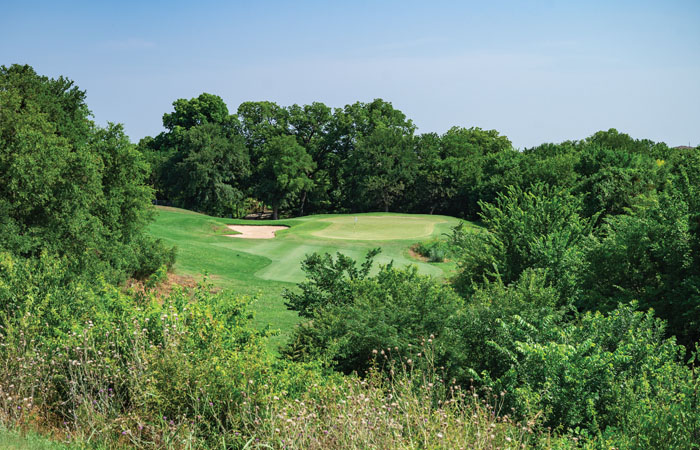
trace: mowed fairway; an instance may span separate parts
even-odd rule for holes
[[[292,288],[305,277],[300,265],[305,256],[312,253],[332,253],[341,252],[356,259],[363,259],[369,249],[380,247],[382,251],[375,261],[381,265],[393,261],[395,266],[416,265],[420,273],[441,277],[455,266],[449,263],[430,264],[416,260],[409,255],[409,249],[412,244],[449,232],[460,220],[444,216],[373,213],[352,215],[321,215],[275,221],[250,221],[216,218],[179,209],[159,207],[156,219],[149,229],[153,235],[178,248],[178,258],[175,269],[177,273],[196,277],[207,272],[215,284],[224,288],[229,288],[242,295],[258,296],[253,306],[258,326],[268,326],[281,332],[273,341],[277,344],[282,343],[298,319],[295,313],[287,310],[281,295],[284,288]],[[224,236],[235,232],[227,228],[227,224],[252,225],[285,225],[291,227],[278,232],[274,239],[244,239]]]

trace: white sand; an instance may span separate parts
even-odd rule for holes
[[[225,235],[225,236],[237,238],[258,239],[271,239],[275,237],[275,232],[289,228],[285,226],[239,225],[227,225],[228,228],[241,233],[237,234]]]

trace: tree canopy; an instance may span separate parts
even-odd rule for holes
[[[37,257],[43,253],[65,257],[77,272],[105,272],[113,279],[119,279],[140,271],[140,254],[153,246],[142,230],[150,218],[150,207],[153,191],[146,183],[150,169],[142,156],[129,141],[120,125],[110,124],[105,128],[94,126],[85,101],[85,94],[66,78],[51,79],[39,75],[29,66],[0,66],[0,180],[0,248],[25,257]]]

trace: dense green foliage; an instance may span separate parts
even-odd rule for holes
[[[238,432],[243,428],[239,411],[240,401],[254,400],[257,386],[273,382],[264,375],[272,367],[259,332],[252,328],[245,298],[235,298],[223,293],[211,294],[211,286],[203,285],[191,291],[176,288],[167,298],[157,298],[153,292],[128,295],[109,285],[91,287],[83,282],[62,280],[65,264],[46,256],[39,264],[18,260],[5,253],[0,255],[0,299],[11,304],[3,316],[0,355],[4,363],[0,375],[2,419],[5,423],[21,423],[34,420],[44,424],[64,423],[66,431],[78,437],[108,424],[108,428],[99,431],[103,438],[121,437],[122,443],[168,445],[169,435],[191,434],[195,440],[219,439],[218,434]],[[275,389],[292,390],[293,384],[276,385]],[[294,379],[279,377],[280,382]]]
[[[383,265],[375,276],[367,276],[373,255],[369,254],[361,270],[356,269],[352,261],[340,254],[336,262],[329,257],[323,258],[311,254],[303,264],[310,278],[300,285],[303,291],[300,295],[288,292],[289,306],[312,319],[297,328],[289,346],[285,352],[297,360],[322,360],[330,363],[334,368],[349,373],[353,371],[363,372],[368,369],[372,352],[405,349],[418,338],[426,338],[433,333],[440,334],[463,300],[448,287],[430,277],[418,275],[415,268],[399,269]]]
[[[700,316],[700,151],[635,139],[611,129],[587,138],[518,151],[497,131],[455,127],[443,134],[418,134],[411,120],[386,102],[357,103],[333,110],[322,104],[282,107],[270,102],[245,102],[232,115],[220,97],[208,94],[173,102],[174,111],[163,116],[164,133],[133,146],[119,125],[94,126],[81,91],[68,80],[40,77],[28,66],[0,67],[0,327],[0,426],[46,430],[67,441],[107,447],[188,448],[660,448],[697,449],[700,441],[700,383],[696,369]],[[191,246],[193,239],[217,248],[203,256],[188,250],[188,257],[206,259],[249,277],[263,269],[275,280],[302,281],[281,295],[300,320],[280,356],[269,352],[268,332],[254,326],[249,297],[215,289],[205,282],[190,290],[170,285],[168,271],[175,254],[146,233],[154,191],[158,200],[222,216],[243,214],[247,204],[261,201],[278,215],[379,210],[449,214],[482,221],[483,229],[459,225],[443,238],[434,238],[452,223],[435,216],[399,229],[396,224],[416,217],[384,215],[339,216],[290,218],[286,238],[228,247],[222,240],[224,220],[201,216],[180,222],[178,241]],[[414,247],[432,260],[455,259],[458,271],[450,281],[423,275],[416,266],[400,267],[372,246],[382,242],[400,259],[407,258],[408,237],[425,240]],[[302,259],[303,279],[292,274],[281,255],[273,265],[245,249],[273,249],[299,261],[302,247],[315,250]],[[317,237],[323,244],[298,246],[302,235]],[[421,262],[420,271],[436,268]]]
[[[147,275],[149,271],[145,260],[157,259],[156,268],[162,263],[172,263],[172,258],[160,244],[153,242],[142,231],[149,219],[152,190],[145,184],[150,170],[142,156],[126,137],[121,126],[109,124],[105,129],[97,127],[90,121],[84,93],[64,78],[51,79],[37,75],[30,66],[15,66],[0,68],[0,205],[0,248],[27,257],[36,257],[43,253],[66,257],[75,273],[101,275],[111,280],[121,280],[132,275]]]
[[[296,361],[320,360],[342,372],[365,371],[374,363],[371,355],[389,371],[393,371],[391,361],[420,367],[428,363],[441,366],[443,379],[453,379],[458,384],[501,393],[505,409],[511,408],[517,418],[540,414],[543,425],[586,439],[603,438],[630,448],[660,448],[672,442],[672,448],[691,448],[700,434],[698,379],[693,368],[685,364],[686,349],[665,337],[664,324],[650,313],[635,312],[636,304],[619,306],[606,315],[599,313],[572,314],[571,305],[561,305],[561,296],[556,285],[550,282],[547,269],[526,269],[515,282],[505,286],[501,279],[479,286],[466,302],[459,298],[450,287],[428,278],[418,276],[412,271],[383,267],[377,275],[360,279],[348,279],[341,273],[312,267],[310,279],[321,272],[335,280],[327,283],[328,289],[305,290],[304,295],[317,298],[311,319],[298,327],[285,353]],[[322,301],[332,291],[338,292],[339,282],[346,292],[342,303]],[[323,263],[331,267],[335,261],[327,258]],[[426,355],[425,345],[431,346],[431,353]],[[309,260],[318,262],[318,256],[310,256]]]
[[[548,282],[556,285],[564,301],[568,301],[575,296],[577,267],[581,264],[580,244],[591,232],[590,220],[580,216],[579,201],[569,193],[543,184],[535,184],[530,191],[524,192],[520,187],[512,186],[492,204],[481,203],[483,224],[488,228],[488,233],[468,234],[462,239],[461,271],[455,282],[466,293],[485,281],[499,279],[508,284],[516,281],[526,268],[546,270]]]
[[[217,215],[239,215],[245,208],[245,195],[259,199],[271,207],[276,218],[279,211],[300,215],[312,213],[385,211],[444,213],[473,218],[478,211],[478,200],[486,189],[491,200],[500,186],[488,187],[479,185],[493,175],[490,165],[505,154],[507,159],[517,155],[509,140],[494,130],[452,128],[443,136],[432,134],[415,136],[415,127],[405,115],[380,98],[366,104],[359,102],[334,110],[320,103],[310,105],[283,107],[271,102],[246,102],[240,105],[235,115],[231,115],[221,99],[209,93],[190,100],[180,99],[173,103],[175,111],[164,115],[163,122],[166,131],[154,138],[144,138],[139,146],[154,166],[152,177],[160,202]],[[185,131],[206,125],[228,136],[231,142],[227,155],[237,160],[235,165],[218,158],[203,170],[185,170],[176,173],[175,168],[194,153],[202,152],[201,146],[183,143]],[[212,143],[207,153],[214,154],[223,147]],[[246,153],[239,145],[240,140],[245,141]],[[223,191],[236,193],[232,195],[216,194]]]

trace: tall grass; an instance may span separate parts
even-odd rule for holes
[[[536,417],[520,423],[501,410],[501,393],[476,393],[441,378],[439,368],[433,368],[428,347],[415,362],[405,358],[391,363],[390,350],[376,351],[377,366],[363,377],[334,375],[317,366],[272,359],[266,351],[263,337],[251,326],[246,300],[212,292],[205,284],[191,290],[175,289],[165,298],[159,298],[149,291],[130,297],[109,286],[86,295],[92,306],[85,310],[74,309],[62,316],[59,327],[45,327],[46,315],[72,296],[57,299],[45,310],[26,298],[13,318],[3,318],[0,333],[0,425],[10,429],[39,430],[63,442],[98,448],[199,448],[352,449],[381,448],[520,448],[540,440],[535,430]],[[380,370],[379,364],[393,364],[389,370]]]
[[[276,398],[257,409],[252,407],[244,416],[247,425],[246,444],[251,448],[300,449],[468,449],[525,448],[539,441],[541,437],[534,429],[536,418],[519,422],[501,410],[503,396],[486,392],[480,395],[473,389],[463,389],[440,378],[433,369],[416,371],[403,366],[390,379],[373,369],[364,379],[356,376],[346,377],[334,387],[313,385],[299,398],[293,400]]]

